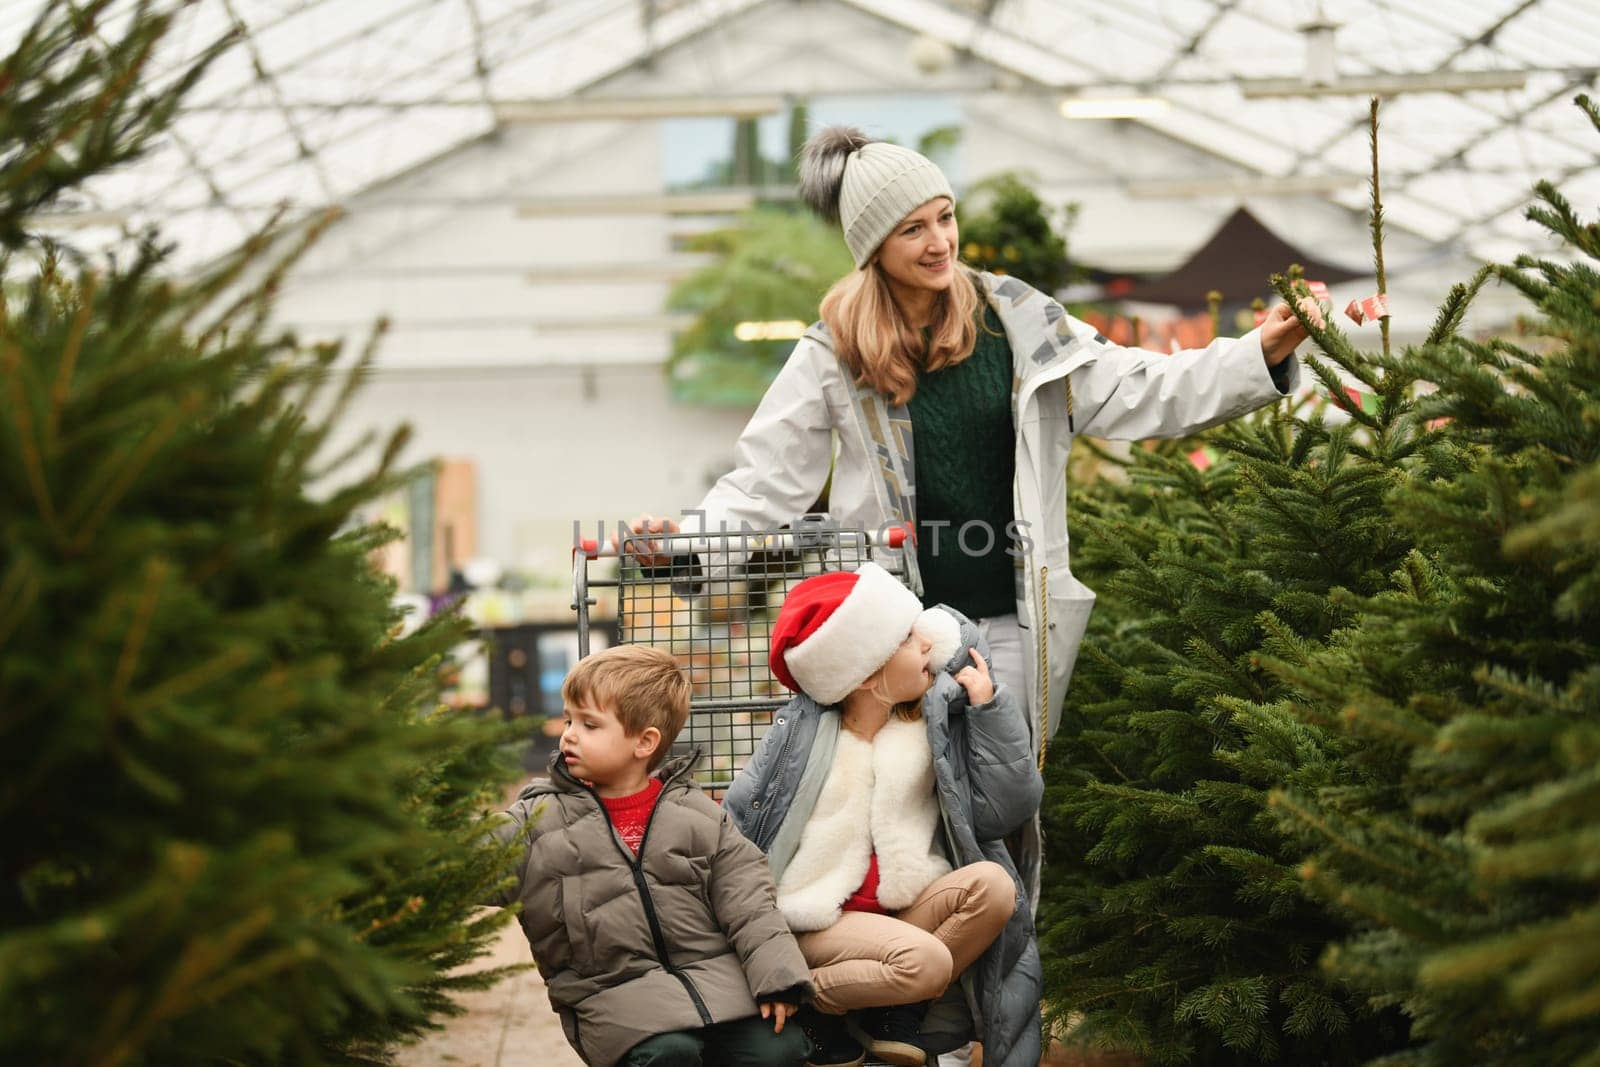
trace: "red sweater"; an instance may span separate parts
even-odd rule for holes
[[[856,911],[887,914],[878,899],[877,894],[880,878],[878,861],[875,851],[869,857],[869,868],[860,887],[840,905],[843,911]]]
[[[651,813],[663,787],[661,779],[652,777],[644,789],[629,796],[600,798],[609,818],[619,835],[632,851],[636,854],[644,836]]]

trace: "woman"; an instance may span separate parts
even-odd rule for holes
[[[906,554],[909,585],[926,603],[946,603],[975,620],[993,654],[992,673],[1018,690],[1041,766],[1095,595],[1070,573],[1064,473],[1075,435],[1134,440],[1187,435],[1287,396],[1299,381],[1293,351],[1307,334],[1288,306],[1280,305],[1249,335],[1170,355],[1116,346],[1048,297],[1015,278],[975,272],[960,264],[953,191],[936,164],[913,151],[837,127],[820,131],[801,151],[801,192],[813,208],[841,227],[857,269],[834,285],[821,304],[821,322],[806,331],[738,440],[736,469],[721,478],[683,523],[646,514],[632,522],[635,534],[783,526],[810,509],[830,477],[829,512],[842,525],[880,531],[900,524],[913,532],[916,552]],[[1016,845],[1031,905],[1036,902],[1039,854],[1036,830]],[[1314,301],[1301,304],[1311,321],[1321,321]]]
[[[1275,307],[1256,331],[1172,356],[1117,346],[1019,279],[971,271],[959,263],[953,190],[937,165],[914,151],[869,139],[853,128],[830,128],[817,133],[801,152],[801,194],[824,218],[839,223],[857,269],[830,288],[821,305],[821,322],[807,330],[737,441],[737,468],[720,479],[683,523],[645,514],[631,524],[636,534],[784,526],[808,511],[829,484],[829,513],[840,525],[883,531],[900,525],[912,533],[915,549],[904,553],[909,586],[925,603],[946,603],[974,621],[996,681],[1014,688],[1029,728],[1032,755],[1041,767],[1095,595],[1069,572],[1065,470],[1076,434],[1118,439],[1183,436],[1263,406],[1294,391],[1299,376],[1293,350],[1307,336],[1289,307]],[[1014,919],[1019,922],[1036,907],[1041,847],[1036,815],[1009,842],[1027,905]],[[665,564],[648,541],[634,548],[646,563]],[[1320,320],[1314,303],[1306,302],[1307,317]]]

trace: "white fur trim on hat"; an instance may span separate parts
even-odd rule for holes
[[[953,665],[950,660],[961,650],[963,644],[959,623],[954,616],[942,608],[934,607],[921,612],[911,630],[932,643],[928,659],[930,670],[935,673],[956,669],[967,664]]]
[[[879,565],[868,562],[856,570],[857,581],[846,597],[814,632],[784,653],[784,662],[801,690],[823,705],[836,704],[885,664],[907,637],[923,608],[915,595]]]

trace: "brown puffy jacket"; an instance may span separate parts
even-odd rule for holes
[[[610,1067],[637,1043],[656,1034],[729,1021],[758,1013],[758,1000],[784,999],[794,1003],[811,993],[808,968],[775,903],[775,891],[765,856],[743,837],[720,807],[696,788],[689,774],[695,756],[670,759],[658,773],[665,783],[635,858],[616,834],[596,793],[572,777],[558,757],[551,765],[551,778],[530,783],[493,834],[505,842],[525,832],[526,849],[517,865],[517,880],[493,904],[522,903],[520,921],[569,1041],[587,1064]]]

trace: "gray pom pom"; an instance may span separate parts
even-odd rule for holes
[[[824,128],[807,140],[800,152],[799,167],[799,191],[802,198],[810,207],[827,221],[837,223],[839,219],[839,205],[845,165],[848,156],[871,142],[864,132],[854,127],[833,126]]]

